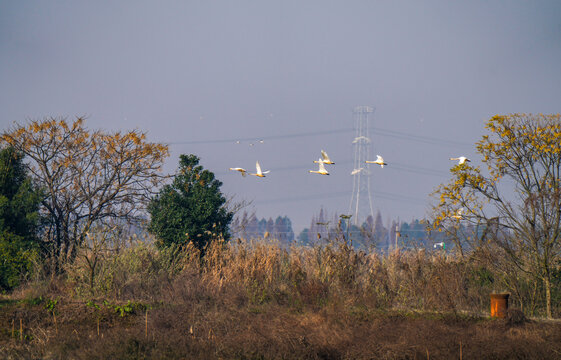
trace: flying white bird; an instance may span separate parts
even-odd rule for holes
[[[384,166],[389,164],[385,163],[383,157],[379,155],[377,155],[377,159],[374,161],[364,161],[367,163],[371,163],[380,165],[382,169]]]
[[[328,171],[325,168],[324,163],[321,158],[317,161],[314,161],[314,162],[319,164],[319,168],[317,171],[313,170],[309,170],[310,173],[316,173],[322,175],[329,175]]]
[[[271,171],[268,171],[262,172],[259,162],[257,160],[256,165],[256,173],[250,173],[250,175],[253,175],[259,177],[265,177],[264,173],[265,174],[269,173]]]
[[[458,165],[463,164],[467,161],[468,162],[472,161],[471,160],[464,156],[459,156],[461,157],[454,158],[450,158],[450,160],[457,160],[459,161]]]
[[[230,170],[235,171],[239,171],[242,175],[244,177],[246,176],[247,172],[245,169],[238,167],[234,168],[230,168]]]
[[[351,173],[351,175],[354,175],[362,171],[363,170],[365,169],[361,167],[362,168],[354,169]]]
[[[463,216],[462,214],[464,210],[464,208],[461,208],[457,210],[455,214],[451,216],[452,218],[460,220],[464,217]]]
[[[361,141],[365,143],[370,143],[370,139],[364,136],[358,136],[360,137],[357,137],[353,140],[353,144]]]
[[[318,163],[321,162],[325,164],[335,164],[329,157],[327,153],[323,150],[321,150],[322,159],[319,159],[319,161],[314,161],[314,163]]]

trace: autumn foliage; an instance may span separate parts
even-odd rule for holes
[[[489,257],[504,257],[508,259],[502,268],[514,278],[532,278],[543,285],[546,297],[547,313],[551,318],[552,282],[559,277],[561,264],[561,115],[512,114],[504,116],[498,115],[491,118],[485,126],[489,132],[477,144],[477,151],[482,157],[484,168],[461,164],[451,169],[452,178],[449,183],[441,185],[435,192],[439,199],[435,212],[434,226],[456,236],[461,223],[470,225],[477,230],[462,239],[457,238],[456,247],[462,254],[466,248]],[[455,216],[461,208],[462,216]]]
[[[29,165],[29,171],[32,177],[45,191],[46,195],[42,203],[47,222],[44,231],[44,247],[52,262],[53,270],[57,271],[62,263],[69,259],[73,259],[87,232],[94,223],[111,219],[130,219],[142,209],[149,196],[162,179],[158,172],[169,152],[166,145],[145,142],[146,135],[137,131],[107,133],[100,131],[90,131],[84,127],[84,118],[78,118],[72,122],[62,119],[49,118],[41,121],[32,121],[24,125],[17,125],[1,135],[1,141],[25,155]]]

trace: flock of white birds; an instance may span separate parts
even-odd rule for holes
[[[319,167],[318,170],[309,170],[309,173],[313,173],[323,175],[330,175],[326,168],[325,164],[331,165],[335,164],[324,150],[321,150],[321,158],[312,162],[317,163]],[[249,175],[260,177],[265,177],[265,175],[271,171],[262,171],[262,170],[258,160],[256,163],[256,173],[249,173]],[[389,163],[386,163],[381,155],[377,155],[376,160],[372,161],[367,160],[365,163],[376,164],[382,168]],[[458,165],[464,164],[471,161],[471,160],[464,156],[450,158],[450,160],[458,161]],[[453,219],[461,220],[463,216],[463,208],[457,210],[455,214],[451,216]],[[240,172],[244,178],[248,173],[246,169],[239,167],[231,168],[229,170]],[[439,247],[445,249],[445,242],[434,243],[434,248]],[[352,170],[351,175],[355,175],[364,169],[362,168]],[[253,147],[253,144],[249,145]]]
[[[325,164],[331,165],[335,164],[329,157],[327,153],[323,150],[321,150],[321,158],[312,162],[319,164],[318,170],[310,170],[308,172],[323,175],[330,175],[326,168]],[[258,160],[256,163],[256,173],[249,173],[246,169],[239,167],[230,168],[230,170],[240,172],[244,178],[247,174],[259,177],[265,177],[265,175],[271,171],[262,171],[262,170]],[[383,156],[377,155],[377,159],[373,161],[366,160],[365,163],[375,164],[380,165],[382,169],[385,165],[389,165],[384,161]],[[463,164],[466,162],[470,162],[471,160],[464,156],[454,158],[450,158],[450,160],[457,160],[459,164]],[[362,170],[364,168],[359,168],[361,169],[356,169],[351,172],[351,175],[354,175]]]

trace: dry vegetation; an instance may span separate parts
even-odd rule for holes
[[[191,358],[258,359],[358,359],[491,358],[496,359],[529,358],[561,358],[561,324],[553,321],[527,320],[520,311],[510,311],[507,319],[488,319],[489,293],[508,283],[507,278],[491,271],[481,259],[460,259],[451,255],[421,251],[397,251],[388,255],[358,252],[337,241],[321,246],[284,248],[273,242],[239,240],[228,243],[213,241],[203,259],[193,246],[158,251],[150,245],[138,243],[110,251],[89,247],[67,270],[64,278],[39,279],[0,301],[0,358],[85,359]],[[513,304],[524,305],[530,301],[522,293],[513,295]],[[95,257],[96,267],[90,266]]]

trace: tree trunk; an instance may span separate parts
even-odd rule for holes
[[[60,259],[62,255],[62,232],[60,223],[58,219],[56,219],[55,222],[55,241],[53,255],[53,261],[54,265],[53,274],[55,275],[59,273],[60,267]]]
[[[90,285],[90,291],[93,297],[94,293],[94,286],[95,274],[95,270],[97,262],[97,258],[96,258],[93,263],[94,264],[90,265],[90,277],[89,281]]]
[[[546,295],[546,315],[548,319],[552,319],[551,306],[551,285],[549,277],[547,274],[544,278],[544,283]]]

